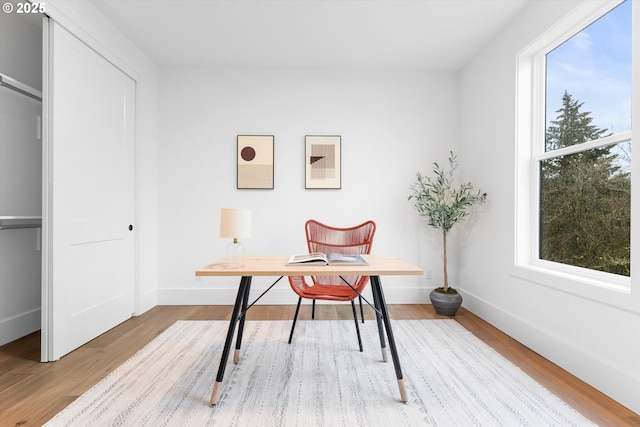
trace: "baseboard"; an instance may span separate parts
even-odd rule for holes
[[[158,288],[158,305],[234,305],[237,293],[237,287],[229,288],[204,289],[200,288]],[[429,303],[428,289],[415,287],[391,287],[384,289],[386,304],[422,304]],[[260,299],[256,304],[269,305],[293,305],[297,303],[298,296],[288,287],[274,288]],[[252,301],[264,292],[267,288],[251,287],[251,297]],[[370,287],[365,290],[364,297],[372,302]]]
[[[0,345],[3,345],[32,333],[41,329],[41,309],[36,309],[34,310],[19,314],[20,315],[7,319],[0,320]]]
[[[610,363],[595,356],[591,353],[549,330],[542,329],[538,326],[484,300],[462,290],[464,297],[463,306],[492,325],[583,381],[635,412],[640,414],[640,379]]]

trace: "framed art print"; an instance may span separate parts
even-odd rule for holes
[[[274,135],[237,135],[237,189],[274,189]]]
[[[341,189],[341,136],[306,135],[305,140],[305,189]]]

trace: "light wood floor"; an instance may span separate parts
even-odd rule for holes
[[[141,316],[133,318],[100,336],[56,362],[50,363],[40,363],[40,334],[36,333],[0,347],[0,426],[40,426],[167,328],[177,320],[220,320],[229,319],[232,306],[158,306]],[[585,416],[601,426],[640,426],[640,416],[622,406],[509,337],[468,311],[461,309],[455,317],[457,321],[548,389],[556,394]],[[390,305],[389,310],[392,319],[420,319],[443,318],[434,313],[431,305]],[[248,313],[248,320],[291,320],[295,306],[254,306]],[[336,306],[322,305],[317,306],[316,319],[352,319],[351,309],[349,304]],[[301,308],[300,319],[310,319],[310,306]],[[366,317],[373,319],[372,311],[368,311]]]

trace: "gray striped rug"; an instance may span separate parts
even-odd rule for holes
[[[126,362],[54,417],[46,426],[396,426],[585,426],[591,423],[453,320],[428,320],[392,321],[409,397],[409,404],[401,404],[392,362],[382,363],[375,320],[361,326],[365,352],[359,353],[353,321],[299,321],[292,346],[287,344],[290,322],[246,322],[242,358],[236,366],[230,359],[217,403],[213,408],[207,404],[217,371],[228,321],[178,321]]]

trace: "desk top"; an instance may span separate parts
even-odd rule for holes
[[[369,264],[368,266],[334,265],[301,265],[291,266],[286,264],[290,256],[280,255],[263,255],[253,256],[249,255],[244,257],[244,267],[230,268],[226,259],[220,259],[206,266],[196,270],[196,276],[300,276],[323,275],[340,275],[351,274],[369,276],[396,275],[424,275],[423,270],[397,257],[371,254],[363,256]]]

